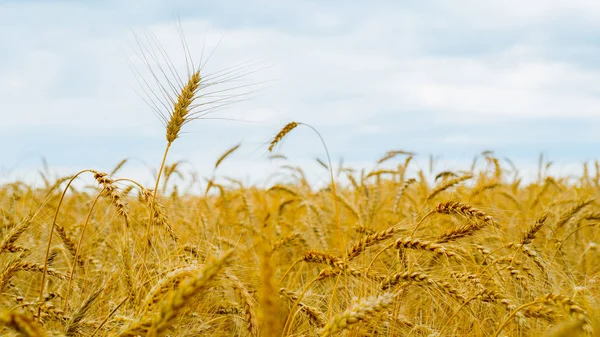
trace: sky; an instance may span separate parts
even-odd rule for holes
[[[435,171],[467,169],[475,155],[491,149],[498,158],[510,158],[525,174],[534,172],[541,152],[559,174],[577,174],[583,162],[598,159],[600,135],[600,2],[576,0],[488,1],[275,1],[0,1],[0,182],[23,180],[39,183],[39,170],[47,170],[56,177],[88,168],[109,171],[122,159],[129,159],[120,174],[149,184],[166,145],[164,128],[152,107],[167,113],[168,100],[159,95],[149,97],[145,93],[160,93],[147,68],[147,64],[167,69],[171,63],[182,81],[186,81],[186,54],[197,64],[206,62],[202,70],[207,79],[231,68],[244,74],[241,78],[217,85],[238,101],[209,115],[215,119],[200,119],[187,124],[171,149],[168,162],[183,161],[181,167],[202,177],[212,176],[214,163],[221,153],[240,142],[242,147],[218,168],[219,175],[234,177],[252,185],[271,181],[282,162],[269,159],[268,142],[290,120],[309,124],[320,132],[335,163],[343,159],[346,166],[373,168],[386,151],[400,149],[417,153],[414,168],[427,168],[430,155],[436,157]],[[327,180],[327,174],[314,160],[326,156],[317,134],[305,126],[291,133],[276,150],[288,157],[288,164],[301,166],[313,181]],[[160,84],[178,83],[173,78]]]

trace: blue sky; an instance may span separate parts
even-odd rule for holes
[[[208,74],[246,61],[259,71],[246,76],[243,83],[256,90],[250,99],[214,114],[231,120],[199,120],[185,126],[184,134],[173,146],[170,161],[187,159],[201,176],[211,176],[214,160],[229,147],[241,142],[243,147],[223,165],[221,173],[256,183],[263,181],[279,165],[266,159],[268,139],[290,120],[305,122],[317,128],[326,140],[334,161],[343,157],[348,166],[369,167],[388,149],[402,149],[418,152],[417,165],[425,166],[430,153],[440,158],[436,170],[468,168],[473,156],[484,150],[494,150],[497,156],[510,158],[526,171],[533,171],[541,151],[563,172],[574,172],[581,163],[598,158],[600,114],[600,3],[589,1],[427,1],[322,2],[314,1],[130,1],[91,2],[63,1],[0,1],[0,149],[0,182],[18,179],[35,180],[43,155],[55,174],[67,174],[86,167],[109,171],[120,159],[133,158],[121,174],[150,182],[148,166],[157,167],[165,144],[163,127],[139,94],[143,90],[129,64],[143,70],[135,35],[142,39],[151,31],[179,70],[186,69],[178,26],[179,20],[193,57],[198,59],[203,46],[210,51],[219,43],[206,68]],[[323,156],[319,141],[307,128],[291,134],[279,149],[318,180],[327,178],[313,158]]]

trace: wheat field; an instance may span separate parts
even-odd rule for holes
[[[274,131],[268,149],[292,182],[265,187],[245,186],[242,182],[211,176],[202,195],[180,194],[177,184],[165,189],[171,176],[179,175],[179,182],[188,179],[168,157],[169,149],[178,141],[182,128],[199,116],[204,79],[198,66],[177,87],[164,118],[167,144],[154,186],[144,186],[133,177],[119,176],[122,161],[108,174],[91,168],[56,180],[47,178],[43,188],[17,181],[0,186],[0,319],[2,336],[510,336],[597,336],[600,292],[599,207],[600,169],[597,161],[578,177],[550,176],[541,161],[537,180],[523,183],[514,169],[487,151],[478,156],[470,170],[433,172],[434,179],[427,179],[427,172],[411,169],[413,153],[390,149],[369,171],[318,161],[330,174],[330,183],[324,187],[311,186],[302,168],[288,162],[280,142],[300,128],[318,129],[298,121]],[[237,145],[215,160],[215,170],[238,149]],[[73,181],[86,183],[77,188]]]

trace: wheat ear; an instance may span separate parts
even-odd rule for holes
[[[359,241],[352,245],[347,251],[347,259],[352,260],[358,256],[369,247],[377,243],[387,239],[391,237],[399,231],[399,229],[395,227],[392,227],[385,230],[377,232],[373,234],[362,237]]]
[[[229,250],[220,257],[210,262],[206,263],[203,269],[194,277],[189,278],[182,282],[178,288],[168,294],[166,299],[161,303],[159,311],[151,317],[142,316],[125,327],[121,331],[117,336],[123,337],[127,336],[131,337],[139,335],[156,336],[163,334],[173,323],[178,314],[183,310],[193,297],[201,293],[207,285],[229,261],[233,255],[234,250]]]
[[[0,243],[0,252],[5,251],[10,251],[10,248],[27,229],[31,224],[32,219],[28,217],[12,228],[3,239]]]
[[[276,134],[276,135],[271,141],[268,149],[270,153],[271,152],[272,152],[275,147],[285,136],[299,125],[299,123],[295,122],[291,122],[287,124]]]
[[[352,325],[376,315],[389,307],[393,301],[393,295],[390,293],[385,293],[377,297],[364,298],[355,302],[352,306],[342,313],[333,317],[319,332],[319,335],[323,337],[330,336],[341,332],[347,329]]]
[[[215,164],[214,169],[216,170],[223,161],[234,152],[241,146],[241,143],[234,146],[223,153],[217,160]]]
[[[31,337],[44,337],[48,335],[43,331],[41,326],[31,318],[21,313],[14,312],[7,309],[2,309],[0,312],[0,324],[10,328],[20,333],[24,336]]]
[[[545,214],[537,220],[523,235],[521,242],[522,245],[530,244],[536,236],[540,229],[545,225],[547,218],[548,214]]]
[[[113,179],[110,178],[106,173],[94,171],[94,177],[99,184],[103,186],[101,193],[101,195],[109,197],[111,202],[117,210],[119,214],[123,216],[127,225],[129,224],[128,218],[129,214],[128,205],[127,201],[124,199]]]
[[[174,270],[165,275],[162,279],[153,286],[147,294],[139,308],[139,314],[143,315],[152,310],[159,301],[160,297],[169,292],[173,288],[174,288],[180,284],[181,280],[192,275],[200,270],[200,267],[196,266],[189,266]]]
[[[235,276],[226,272],[226,277],[232,281],[232,285],[236,293],[241,299],[243,301],[244,311],[244,319],[246,323],[248,331],[252,337],[257,337],[259,334],[258,323],[255,300],[240,280]]]
[[[459,183],[472,178],[474,177],[471,175],[466,175],[460,177],[454,178],[447,181],[446,182],[435,189],[430,193],[426,200],[428,201],[432,199],[438,194],[454,186]]]
[[[169,144],[173,143],[179,136],[182,127],[188,120],[190,108],[200,87],[201,78],[199,70],[196,70],[190,77],[186,85],[182,89],[177,98],[177,100],[170,115],[170,119],[167,123],[166,130],[166,139]]]
[[[439,280],[435,280],[428,275],[423,273],[417,272],[404,272],[402,273],[397,273],[387,277],[381,281],[381,286],[382,290],[386,290],[395,286],[401,281],[414,282],[420,284],[426,284],[438,289],[439,290],[450,295],[462,303],[466,300],[464,296],[455,288],[447,282]]]
[[[595,201],[593,198],[588,198],[590,199],[585,199],[579,202],[561,216],[556,225],[554,230],[556,231],[563,227],[568,221],[582,211],[585,207],[589,205]]]
[[[288,290],[284,288],[279,289],[280,296],[284,297],[293,303],[297,302],[300,310],[306,314],[312,324],[320,328],[324,327],[326,322],[326,318],[324,314],[316,308],[307,305],[297,300],[301,297],[296,293]]]
[[[502,331],[519,312],[519,311],[531,306],[539,304],[544,304],[562,307],[568,310],[569,314],[580,322],[579,328],[590,337],[593,333],[593,329],[587,312],[580,307],[570,298],[563,295],[551,293],[538,298],[531,302],[523,304],[514,310],[505,320],[492,337],[498,337]]]
[[[167,216],[165,207],[160,202],[152,191],[145,188],[141,190],[141,196],[144,201],[149,208],[151,213],[151,222],[155,225],[157,225],[165,229],[173,241],[177,242],[178,238],[170,224]]]

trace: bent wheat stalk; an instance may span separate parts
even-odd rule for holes
[[[51,244],[55,228],[59,210],[61,205],[68,190],[74,180],[80,175],[84,173],[89,172],[94,173],[94,170],[87,169],[78,172],[68,181],[67,185],[63,191],[59,200],[53,219],[49,234],[47,248],[46,246],[45,260],[43,269],[41,282],[40,291],[38,302],[42,303],[44,292],[46,275],[48,270],[48,261],[50,253]],[[38,317],[41,313],[41,304],[38,308]]]
[[[331,186],[331,191],[333,195],[333,200],[335,212],[335,217],[339,239],[340,245],[340,253],[344,253],[345,240],[345,236],[342,231],[341,226],[341,220],[340,209],[338,199],[338,195],[330,155],[326,144],[323,138],[316,128],[308,124],[296,122],[293,121],[284,126],[271,141],[269,147],[269,152],[272,152],[275,146],[282,141],[284,137],[294,129],[300,125],[306,126],[315,132],[319,138],[324,148],[326,155],[329,169]]]

